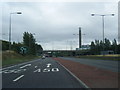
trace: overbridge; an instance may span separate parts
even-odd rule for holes
[[[51,56],[72,56],[85,55],[89,54],[89,50],[43,50],[43,53]]]

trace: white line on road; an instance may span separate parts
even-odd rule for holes
[[[25,65],[19,68],[24,68],[28,66],[31,66],[31,64],[27,64]]]
[[[21,78],[25,76],[23,75],[20,76],[14,80],[13,81],[15,82]]]
[[[1,70],[12,68],[18,66],[25,64],[31,63],[34,62],[39,61],[39,59],[35,60],[32,61],[26,62],[19,64],[18,64],[11,66],[3,68],[1,67],[0,68],[2,68]]]
[[[90,88],[89,87],[77,77],[70,71],[64,66],[62,64],[57,61],[58,64],[62,66],[65,70],[77,80],[86,88]],[[91,90],[92,89],[90,89],[90,90]]]

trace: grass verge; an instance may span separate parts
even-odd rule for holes
[[[120,61],[120,55],[87,55],[83,56],[76,56],[79,58],[89,59],[102,60],[109,60]]]
[[[23,56],[12,51],[10,53],[8,52],[2,52],[2,67],[4,67],[12,65],[21,63],[29,61],[40,58],[39,56],[35,56],[31,55],[27,56]]]

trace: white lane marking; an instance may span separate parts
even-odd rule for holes
[[[3,71],[1,72],[3,73],[9,73],[9,70],[5,70]]]
[[[75,78],[77,79],[75,80],[77,80],[83,85],[84,85],[85,88],[89,88],[88,86],[77,77],[70,71],[64,66],[60,63],[58,61],[57,63],[62,66],[65,70]],[[90,89],[90,90],[91,90],[92,89]]]
[[[27,64],[25,65],[19,68],[24,68],[28,66],[31,66],[31,64]]]
[[[22,70],[14,70],[14,73],[17,73],[21,71]]]
[[[19,70],[14,70],[13,74],[14,73],[18,73],[22,71],[26,71],[26,69],[17,69]]]
[[[25,76],[23,75],[22,75],[17,78],[13,80],[15,82]]]
[[[37,68],[37,66],[34,67]]]
[[[48,62],[47,67],[50,67],[51,65],[51,63],[49,63]]]
[[[41,72],[41,69],[38,69],[33,72]]]

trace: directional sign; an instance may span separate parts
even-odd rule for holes
[[[27,52],[27,47],[22,47],[21,46],[20,51],[22,54],[26,54]]]

